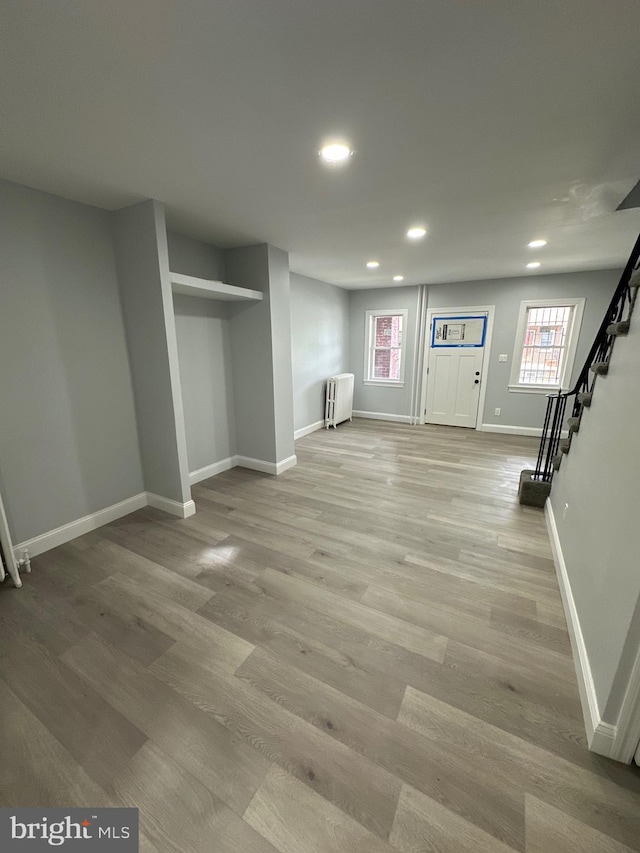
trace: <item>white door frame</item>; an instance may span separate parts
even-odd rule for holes
[[[426,337],[423,355],[422,370],[423,379],[422,383],[420,413],[419,423],[422,425],[426,424],[426,410],[429,354],[431,339],[431,327],[434,315],[451,314],[455,315],[481,313],[487,313],[487,322],[481,378],[480,393],[478,403],[478,415],[475,430],[481,430],[482,426],[487,386],[487,380],[489,365],[495,309],[495,305],[486,305],[482,306],[470,306],[439,308],[428,308],[426,319]]]

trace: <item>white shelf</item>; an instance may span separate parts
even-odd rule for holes
[[[178,273],[170,272],[171,279],[172,293],[177,294],[226,301],[259,301],[263,299],[263,292],[226,284],[222,282],[207,280]]]

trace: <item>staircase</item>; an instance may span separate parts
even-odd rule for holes
[[[628,261],[576,383],[570,391],[547,395],[547,406],[538,455],[535,469],[521,471],[519,490],[519,503],[530,506],[543,507],[550,492],[554,472],[560,468],[565,455],[569,453],[573,442],[577,439],[584,411],[591,405],[598,378],[607,376],[611,357],[617,338],[627,334],[640,287],[640,235]],[[568,404],[572,415],[564,422]],[[562,439],[563,428],[567,430],[568,436]]]

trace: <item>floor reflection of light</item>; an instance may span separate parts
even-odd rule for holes
[[[227,546],[219,545],[204,550],[202,556],[204,558],[213,562],[226,563],[233,563],[237,557],[240,549],[236,546]]]

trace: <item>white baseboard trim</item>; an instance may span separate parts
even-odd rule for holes
[[[372,412],[362,411],[357,411],[353,410],[353,417],[403,423],[411,423],[412,419],[410,415],[400,415],[389,413]]]
[[[189,474],[189,480],[191,485],[193,485],[235,467],[237,463],[235,455],[194,471]]]
[[[548,498],[545,505],[545,517],[550,538],[554,562],[568,627],[588,743],[590,750],[608,757],[614,757],[617,727],[602,721],[589,661],[578,614],[570,584],[551,502]]]
[[[297,464],[297,455],[292,455],[276,464],[276,474],[278,475],[289,469],[293,467]]]
[[[313,432],[324,427],[325,423],[324,420],[320,420],[306,426],[300,429],[294,431],[294,441]]]
[[[195,514],[196,508],[194,501],[190,500],[184,503],[181,503],[153,493],[147,492],[147,505],[177,516],[181,518],[186,518]]]
[[[493,424],[489,424],[481,423],[476,429],[480,431],[495,433],[500,433],[512,435],[519,435],[535,437],[542,437],[542,427],[531,427],[511,425]],[[568,430],[562,430],[562,438],[568,437]]]
[[[97,512],[86,516],[18,544],[13,549],[17,560],[26,549],[31,557],[36,556],[104,525],[148,505],[147,494],[143,492],[130,498],[126,499]]]
[[[243,456],[235,456],[237,466],[274,475],[277,475],[297,464],[297,457],[294,455],[277,463],[267,461]]]

